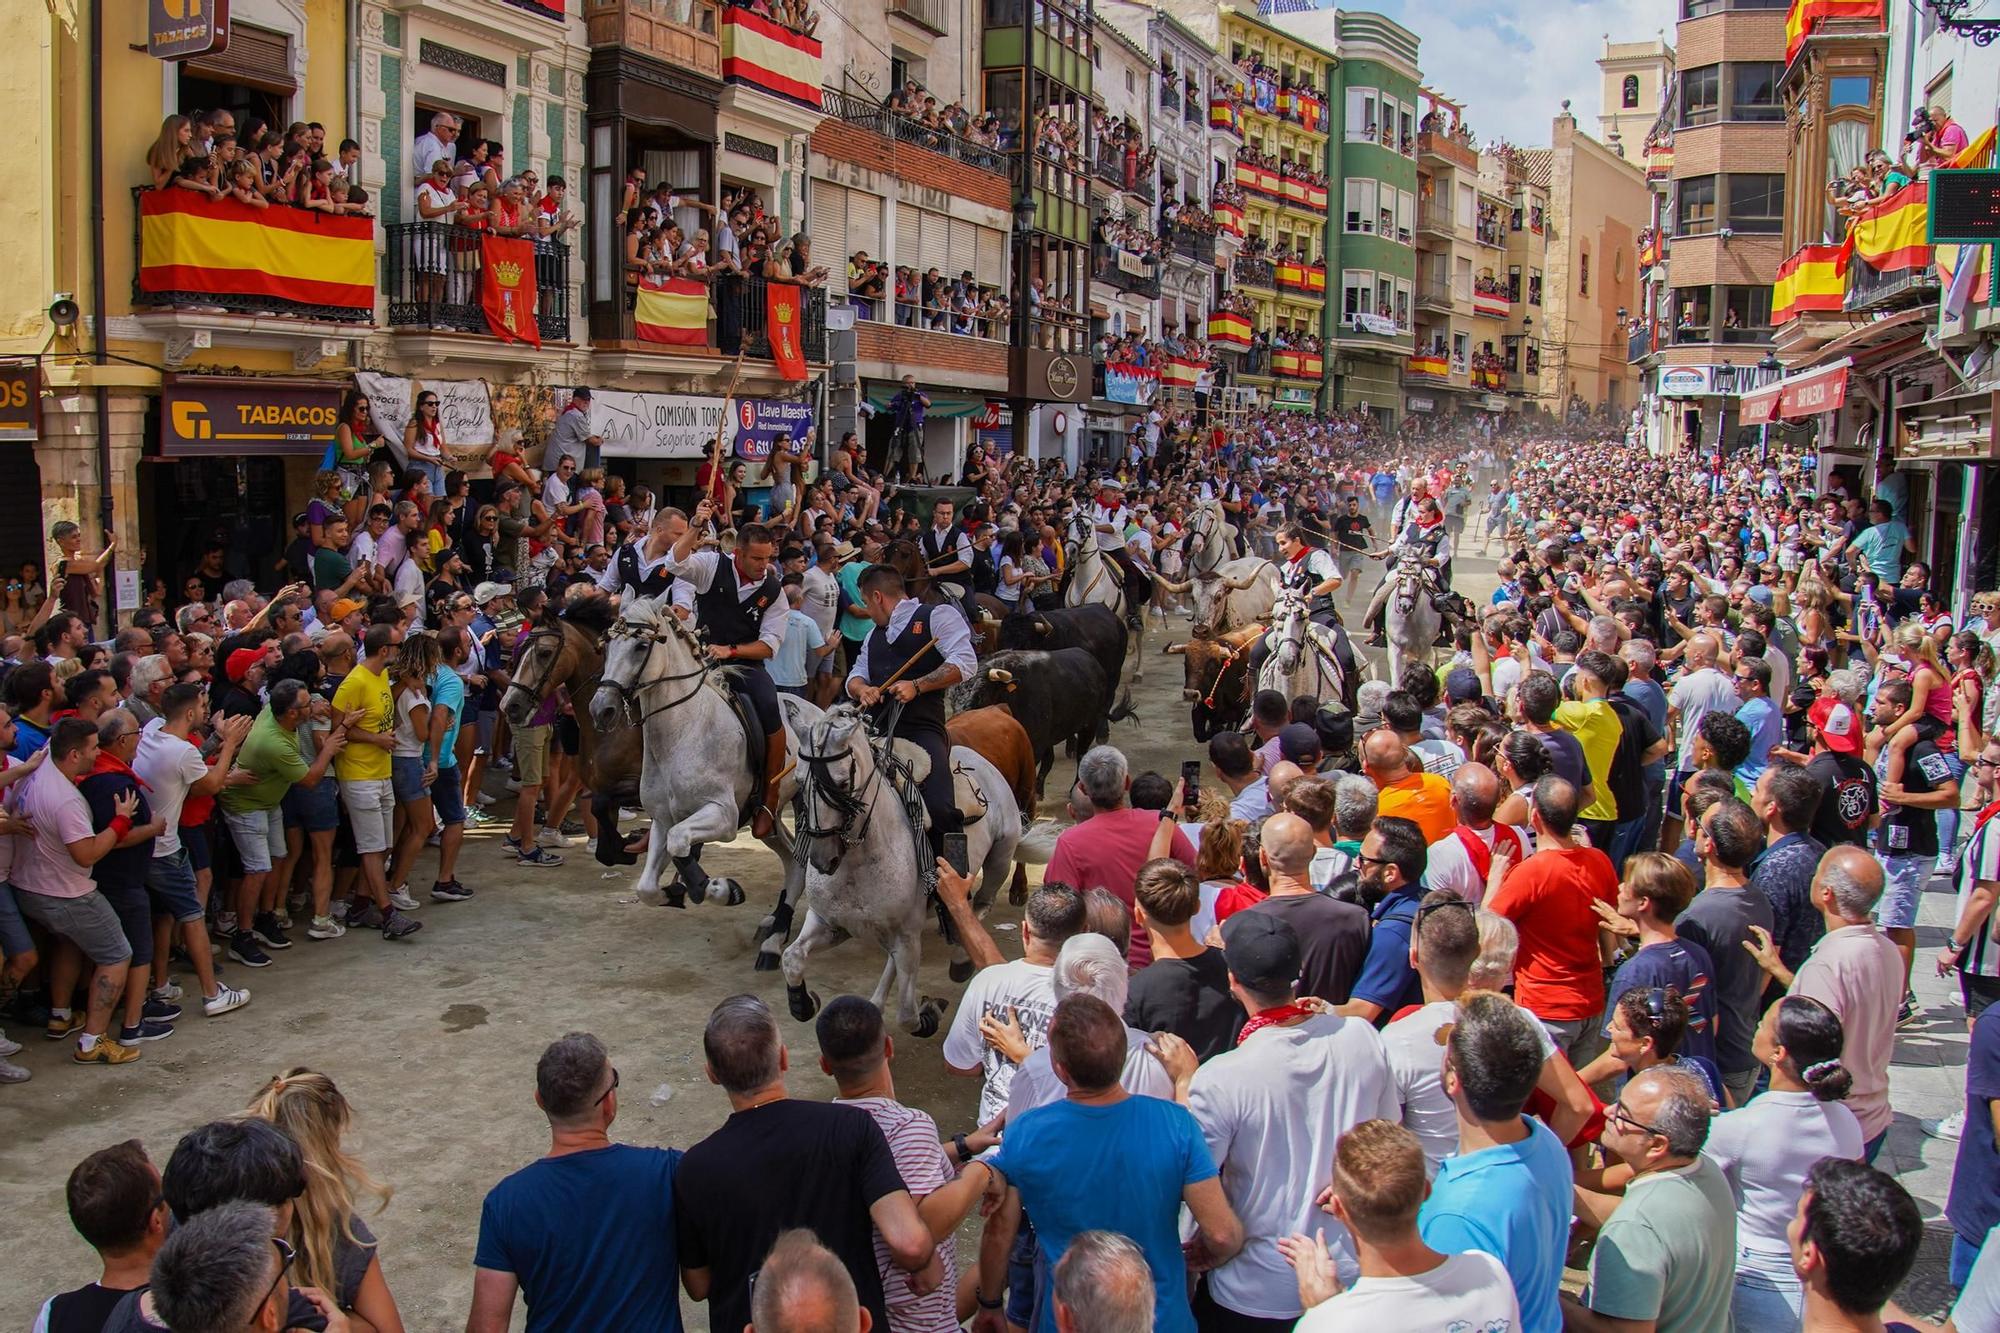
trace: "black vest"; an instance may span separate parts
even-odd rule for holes
[[[759,639],[764,613],[780,596],[780,581],[775,568],[768,572],[764,581],[748,600],[739,600],[737,593],[737,576],[732,556],[721,555],[709,588],[696,594],[697,620],[711,644],[745,645]]]
[[[110,1289],[91,1283],[81,1288],[54,1296],[50,1303],[48,1325],[49,1333],[96,1333],[103,1328],[116,1307],[131,1293],[127,1291]]]
[[[619,548],[615,559],[621,586],[630,586],[647,598],[655,598],[670,590],[675,577],[663,562],[651,575],[641,577],[638,544],[629,543]]]
[[[941,612],[941,607],[919,606],[897,640],[889,641],[887,625],[874,628],[866,642],[868,661],[867,684],[879,687],[893,677],[921,651],[925,658],[897,679],[914,681],[945,664],[941,651],[923,651],[932,642],[931,617]],[[945,696],[943,690],[921,693],[903,708],[898,728],[899,733],[920,726],[942,731],[945,724]]]
[[[958,560],[957,545],[961,533],[956,524],[946,529],[941,540],[935,527],[924,528],[920,534],[920,548],[924,556],[927,569],[934,569],[941,565],[953,564]]]
[[[991,550],[983,551],[975,547],[970,566],[970,577],[973,591],[980,594],[997,595],[998,583],[998,573]]]

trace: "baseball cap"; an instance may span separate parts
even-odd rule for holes
[[[1279,732],[1280,753],[1284,759],[1299,764],[1317,760],[1324,751],[1318,733],[1311,725],[1303,723],[1290,723]]]
[[[1758,584],[1750,587],[1747,591],[1747,597],[1752,601],[1764,606],[1772,605],[1774,598],[1773,590],[1766,585]]]
[[[1841,700],[1834,698],[1821,698],[1812,705],[1808,713],[1809,722],[1831,750],[1848,755],[1858,755],[1862,750],[1860,721],[1854,710]]]
[[[592,397],[592,393],[589,387],[580,386],[575,388],[572,393],[572,398],[578,400],[589,401]]]
[[[1290,923],[1281,918],[1259,911],[1240,911],[1227,918],[1222,927],[1224,961],[1229,972],[1245,988],[1259,994],[1270,994],[1291,988],[1298,980],[1302,964],[1302,951],[1298,935]]]
[[[476,605],[483,605],[497,598],[513,594],[512,584],[487,581],[477,584],[473,592],[473,600]]]
[[[1453,704],[1478,701],[1484,693],[1477,672],[1470,667],[1457,667],[1448,672],[1445,679],[1446,698]]]
[[[228,681],[240,683],[250,669],[264,660],[265,654],[261,648],[240,648],[230,653],[225,663],[225,670]]]
[[[352,598],[342,598],[336,600],[329,609],[329,617],[334,622],[338,622],[357,612],[365,610],[365,602]]]

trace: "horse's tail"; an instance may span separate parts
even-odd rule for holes
[[[1106,717],[1106,723],[1123,720],[1138,720],[1136,709],[1132,702],[1130,689],[1128,685],[1123,691],[1119,700]]]
[[[1052,858],[1056,839],[1062,828],[1052,819],[1037,819],[1027,828],[1015,850],[1014,858],[1018,865],[1047,865]]]

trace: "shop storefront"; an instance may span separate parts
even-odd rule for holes
[[[34,445],[42,436],[41,378],[38,365],[0,366],[0,576],[12,582],[26,563],[42,564],[45,557],[42,541],[41,485]]]

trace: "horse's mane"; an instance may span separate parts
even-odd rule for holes
[[[560,619],[594,634],[601,634],[610,630],[615,622],[615,612],[607,597],[587,596],[571,601],[561,612]]]

